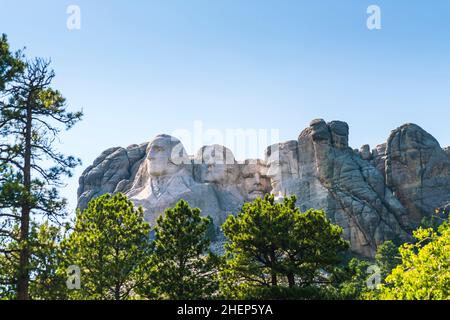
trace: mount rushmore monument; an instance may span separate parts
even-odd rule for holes
[[[238,213],[243,203],[271,193],[278,196],[297,195],[299,208],[304,211],[310,208],[324,209],[331,220],[344,228],[344,237],[350,241],[352,250],[358,254],[369,257],[373,256],[378,245],[387,240],[402,241],[410,240],[412,230],[418,226],[423,218],[432,215],[437,208],[450,208],[450,148],[443,149],[435,138],[415,124],[406,124],[392,131],[387,141],[372,150],[366,144],[356,151],[348,146],[349,128],[347,123],[339,121],[326,122],[317,118],[299,135],[298,139],[270,146],[265,150],[265,159],[252,159],[241,162],[236,161],[231,150],[221,145],[204,146],[193,156],[188,156],[179,139],[166,135],[159,135],[150,142],[125,148],[117,147],[106,150],[83,173],[79,180],[78,207],[83,210],[92,198],[108,193],[124,192],[135,204],[144,207],[146,219],[153,224],[158,216],[181,199],[186,200],[191,206],[200,208],[203,214],[211,216],[216,226],[220,226],[229,215]]]

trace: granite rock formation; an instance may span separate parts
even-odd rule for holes
[[[446,147],[445,149],[444,147],[444,151],[448,154],[446,155],[450,156],[450,147]]]
[[[179,199],[185,199],[191,206],[199,207],[204,215],[211,216],[216,226],[220,226],[230,214],[237,214],[243,203],[270,193],[280,196],[297,195],[299,207],[304,210],[311,208],[324,209],[332,221],[342,226],[354,252],[372,258],[377,246],[387,240],[406,241],[410,239],[411,231],[418,226],[423,217],[431,215],[438,208],[448,208],[450,203],[450,150],[441,148],[437,140],[417,125],[407,124],[393,131],[386,142],[371,150],[369,144],[355,150],[349,147],[349,127],[345,122],[333,121],[328,123],[321,119],[316,119],[294,140],[268,146],[265,159],[249,159],[242,162],[237,162],[231,150],[221,145],[203,146],[194,157],[187,155],[180,140],[167,135],[159,135],[150,142],[125,148],[112,148],[105,151],[85,170],[79,180],[78,206],[81,210],[86,207],[89,200],[105,193],[123,192],[137,205],[142,205],[145,210],[146,219],[152,223],[168,207],[173,206]]]
[[[415,224],[419,223],[425,213],[431,213],[445,202],[450,202],[450,158],[446,152],[442,149],[436,139],[418,126],[413,124],[406,124],[395,130],[391,134],[388,140],[386,152],[386,183],[392,190],[394,194],[405,207],[408,213],[408,220],[414,222]]]

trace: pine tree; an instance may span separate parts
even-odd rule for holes
[[[30,269],[30,286],[29,293],[30,299],[37,300],[49,300],[64,299],[66,296],[66,277],[58,273],[58,269],[62,258],[60,245],[63,235],[61,228],[48,222],[45,222],[40,224],[32,223],[30,229],[30,233],[28,242],[30,255],[29,261]],[[0,268],[2,271],[1,275],[3,279],[16,279],[18,270],[15,259],[7,259],[7,255],[0,256]],[[0,297],[7,299],[12,299],[16,297],[16,289],[14,281],[9,281],[0,286]],[[11,252],[19,252],[20,247],[18,241],[12,240],[4,247]],[[12,234],[18,235],[21,230],[17,227],[11,230]]]
[[[17,276],[14,280],[18,299],[29,299],[30,265],[30,227],[34,218],[38,218],[58,222],[65,217],[66,200],[59,196],[58,188],[62,186],[62,176],[72,176],[72,169],[81,163],[79,159],[59,153],[53,146],[61,131],[61,126],[70,129],[82,116],[81,112],[69,112],[64,98],[60,92],[51,87],[55,74],[50,68],[50,62],[39,58],[29,61],[20,60],[11,67],[0,66],[0,74],[3,78],[0,84],[3,88],[0,103],[0,166],[3,171],[0,188],[1,207],[0,216],[1,235],[4,242],[18,241],[18,252],[3,250],[4,258],[9,259],[18,269]],[[2,37],[1,52],[8,51]],[[17,235],[10,232],[16,227],[20,228]],[[2,58],[0,63],[11,60]],[[15,65],[24,65],[23,69]]]
[[[24,63],[22,60],[23,56],[21,51],[11,52],[7,37],[4,33],[0,37],[0,92],[4,93],[3,92],[8,85],[17,75],[23,71],[24,67]]]
[[[246,203],[236,217],[230,216],[222,227],[225,235],[228,239],[226,246],[227,260],[220,273],[221,287],[225,296],[236,298],[245,298],[247,293],[255,289],[271,288],[272,292],[277,292],[279,287],[288,287],[292,289],[305,288],[321,284],[327,281],[325,273],[332,270],[340,261],[340,253],[348,248],[347,242],[342,239],[342,228],[332,224],[327,218],[323,211],[311,210],[303,213],[295,206],[296,200],[295,196],[285,198],[281,203],[276,203],[273,195],[268,195],[263,199],[258,198],[253,203]]]
[[[149,297],[155,297],[161,299],[210,299],[218,287],[215,279],[215,270],[216,257],[209,251],[210,241],[207,236],[208,227],[211,223],[210,219],[201,217],[199,208],[190,208],[187,202],[182,200],[173,208],[167,209],[164,215],[159,216],[155,229],[155,239],[153,243],[153,254],[151,260],[151,279],[150,287],[143,293]]]
[[[375,257],[376,262],[378,266],[381,270],[381,278],[384,280],[401,261],[399,251],[397,246],[391,241],[387,241],[380,245],[377,249]]]
[[[134,204],[124,195],[120,193],[113,195],[107,194],[90,201],[87,208],[82,212],[78,211],[73,232],[63,241],[62,246],[64,261],[60,269],[62,274],[70,266],[77,266],[81,272],[81,290],[73,290],[69,292],[70,297],[75,299],[120,300],[132,298],[138,288],[143,285],[143,281],[148,280],[143,270],[150,257],[150,226],[144,219],[144,213],[141,207],[135,209]]]
[[[17,230],[14,229],[17,225],[16,221],[11,221],[10,217],[15,216],[15,212],[10,212],[10,197],[13,196],[13,191],[18,186],[13,176],[11,165],[4,158],[3,149],[8,146],[6,137],[0,135],[0,299],[15,297],[14,293],[15,279],[14,275],[11,271],[10,266],[15,266],[14,262],[17,256],[17,248],[13,249],[11,244],[18,238]],[[17,75],[23,71],[24,65],[21,52],[11,52],[7,37],[4,33],[0,37],[0,102],[6,99],[7,94],[6,89]],[[0,131],[7,125],[6,121],[0,118]]]
[[[30,259],[30,268],[31,272],[30,287],[30,298],[34,300],[56,300],[67,299],[67,287],[66,282],[67,278],[66,274],[59,272],[59,268],[62,263],[64,258],[62,253],[61,244],[65,236],[66,228],[62,228],[47,221],[39,225],[35,224],[31,227],[30,239],[30,246],[31,250]]]

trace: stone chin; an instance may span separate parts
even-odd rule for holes
[[[263,191],[255,190],[256,191],[251,191],[248,195],[248,199],[250,200],[254,200],[258,198],[258,197],[261,198],[265,198],[263,197],[267,194]]]
[[[149,163],[148,168],[150,176],[157,177],[167,176],[172,175],[176,173],[181,170],[181,166],[179,166],[172,164],[166,162],[168,161],[158,160],[149,160]]]

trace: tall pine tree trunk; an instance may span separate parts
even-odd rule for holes
[[[31,190],[31,146],[32,124],[32,107],[30,102],[27,103],[25,137],[24,166],[23,174],[25,193],[25,199],[23,199],[20,230],[20,243],[21,245],[19,261],[19,271],[17,287],[18,299],[21,300],[29,300],[29,251],[28,244],[30,220],[30,213],[31,211],[29,198]]]

